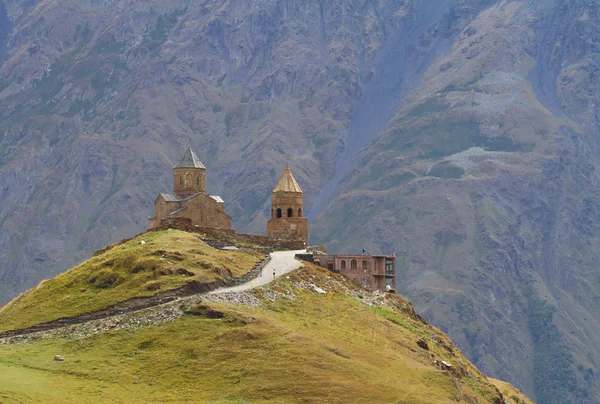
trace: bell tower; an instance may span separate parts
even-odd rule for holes
[[[272,199],[271,218],[267,223],[267,236],[273,240],[290,241],[302,241],[306,244],[308,241],[308,221],[303,215],[303,193],[297,182],[292,174],[291,170],[287,167],[272,192]]]
[[[179,162],[173,169],[174,179],[174,194],[188,194],[205,193],[205,181],[206,169],[205,167],[190,147],[189,147]]]

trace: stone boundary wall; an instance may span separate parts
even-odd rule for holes
[[[307,248],[307,252],[309,253],[313,253],[315,255],[328,255],[326,245],[318,245],[316,246],[310,246]]]
[[[312,254],[295,254],[295,258],[300,260],[312,263],[314,263],[314,255]]]
[[[230,229],[216,229],[199,227],[191,224],[191,219],[185,218],[170,218],[162,220],[161,226],[138,234],[133,237],[124,239],[119,242],[98,250],[93,253],[93,257],[100,255],[120,245],[149,232],[171,229],[181,230],[202,235],[201,239],[208,244],[216,248],[221,248],[234,245],[240,248],[250,249],[267,254],[274,251],[301,250],[306,248],[303,242],[297,241],[282,241],[272,240],[265,236],[238,233],[234,230]],[[240,246],[239,242],[243,243],[256,245],[261,247],[256,247]]]
[[[232,229],[223,229],[205,228],[193,225],[190,219],[184,218],[169,218],[161,220],[161,225],[150,231],[165,230],[171,228],[196,233],[204,234],[209,238],[226,241],[231,245],[235,241],[229,241],[233,238],[238,242],[263,246],[271,248],[274,250],[299,250],[307,248],[303,241],[285,241],[273,240],[266,236],[238,233]]]
[[[259,274],[270,261],[271,257],[267,254],[264,259],[255,265],[253,269],[242,276],[234,279],[231,284],[226,286],[237,286],[249,282],[259,276]]]
[[[270,247],[254,247],[242,246],[237,243],[228,242],[223,240],[217,240],[209,238],[200,238],[208,245],[214,248],[218,249],[222,249],[226,247],[233,246],[237,247],[237,248],[245,250],[249,250],[261,253],[266,255],[271,253],[275,251],[275,249]]]
[[[240,277],[225,281],[221,281],[208,283],[201,283],[197,281],[193,281],[179,288],[159,292],[153,296],[133,298],[122,302],[102,310],[83,314],[78,316],[62,318],[23,329],[15,330],[11,330],[0,333],[0,338],[10,337],[28,334],[87,322],[102,319],[157,306],[171,302],[180,298],[198,294],[210,292],[219,288],[236,286],[248,282],[257,277],[260,272],[272,258],[267,255],[248,272]]]

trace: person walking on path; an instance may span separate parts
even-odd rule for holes
[[[219,294],[224,293],[239,292],[248,290],[268,284],[273,281],[276,281],[279,277],[299,268],[302,267],[302,262],[295,258],[296,254],[304,253],[304,250],[293,250],[289,251],[279,251],[270,253],[270,260],[263,268],[263,275],[243,284],[230,287],[220,288],[207,293],[212,294]],[[274,272],[273,278],[271,278],[271,272]]]
[[[263,273],[263,268],[261,268],[259,273],[259,277],[262,277]]]

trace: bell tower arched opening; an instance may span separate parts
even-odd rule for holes
[[[267,233],[268,237],[274,240],[289,241],[302,241],[305,245],[308,241],[308,220],[302,216],[303,193],[288,167],[286,168],[272,192],[272,219],[267,222]]]

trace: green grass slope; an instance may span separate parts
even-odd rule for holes
[[[88,402],[176,402],[377,403],[450,403],[459,400],[469,403],[500,403],[500,393],[493,383],[477,370],[454,346],[447,336],[415,315],[411,305],[399,296],[376,296],[357,289],[341,276],[309,265],[261,289],[252,291],[261,303],[258,307],[203,302],[179,319],[159,326],[149,326],[131,330],[115,330],[82,339],[54,339],[29,344],[0,346],[0,402],[46,402],[77,403]],[[528,399],[510,386],[497,382],[512,395],[506,398],[512,403],[531,403]],[[452,363],[453,371],[442,370],[437,364],[443,360]],[[208,318],[206,309],[222,313],[222,318]],[[416,344],[419,337],[428,342],[429,350],[422,349]],[[65,362],[52,361],[55,354],[64,355]],[[316,293],[312,285],[322,287],[328,294]]]
[[[250,250],[222,251],[211,247],[198,238],[197,234],[174,230],[145,233],[131,240],[108,249],[103,253],[50,280],[44,281],[37,287],[21,295],[0,310],[0,332],[27,327],[65,317],[70,317],[103,309],[132,298],[151,296],[158,292],[173,289],[194,281],[207,283],[239,277],[251,270],[264,255]]]

